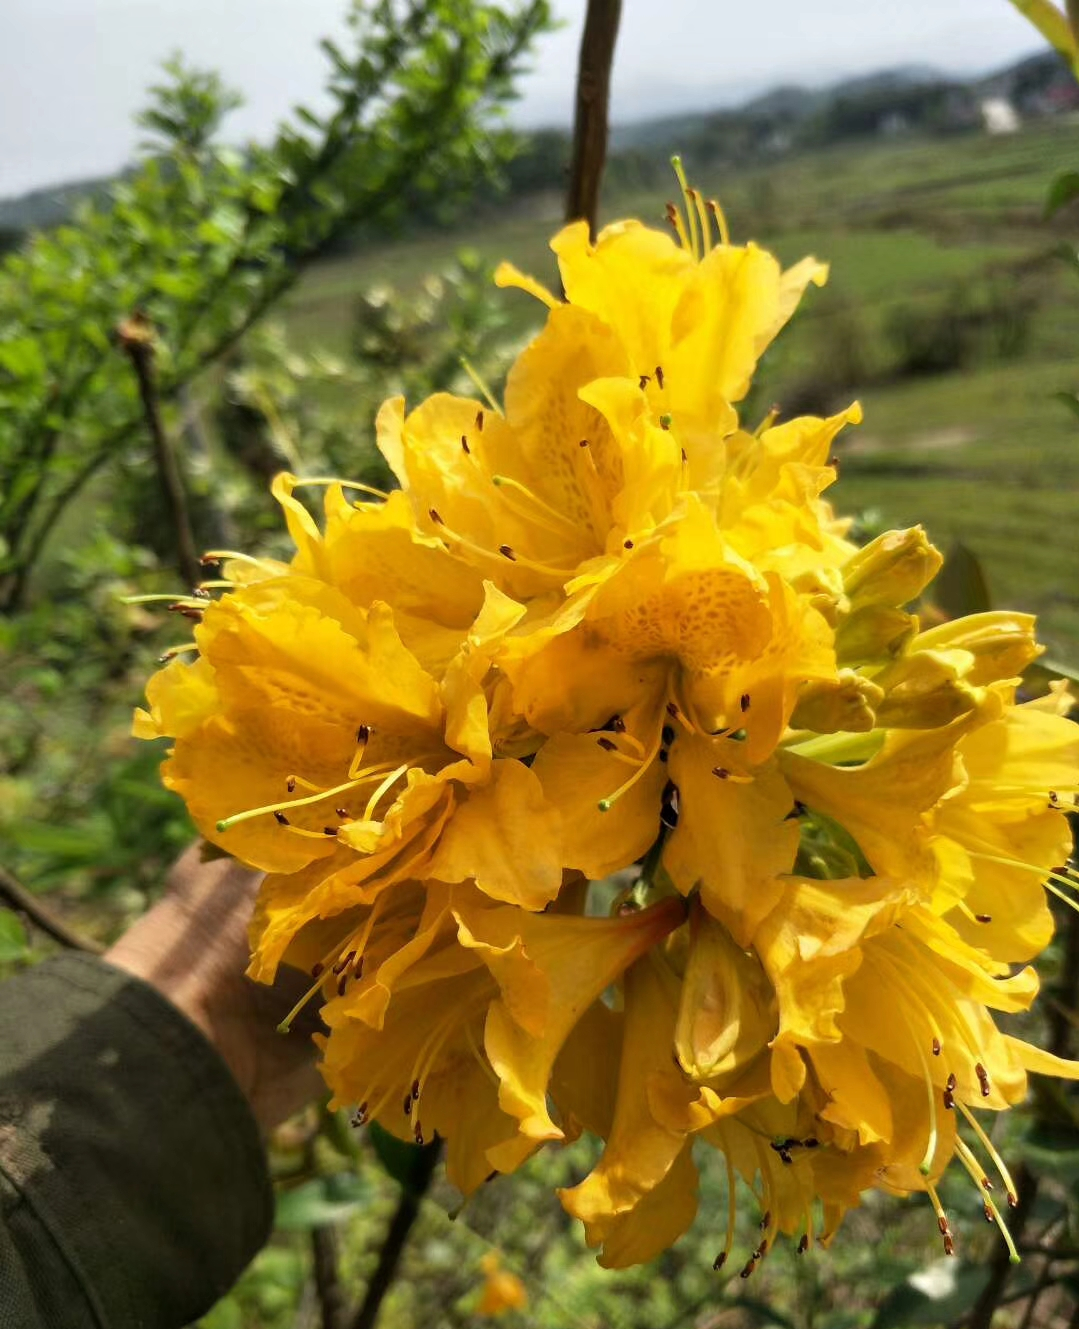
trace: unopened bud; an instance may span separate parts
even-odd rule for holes
[[[929,541],[922,527],[918,526],[906,530],[886,532],[858,552],[843,569],[844,588],[854,608],[869,604],[880,604],[898,607],[906,604],[920,594],[938,572],[943,562],[942,556]]]

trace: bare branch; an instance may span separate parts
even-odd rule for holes
[[[596,236],[599,194],[607,154],[610,77],[621,12],[621,0],[589,0],[582,37],[579,56],[573,151],[566,211],[567,221],[587,219],[592,237]]]

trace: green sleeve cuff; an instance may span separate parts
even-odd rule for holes
[[[207,1311],[228,1289],[266,1239],[272,1226],[273,1198],[262,1142],[248,1104],[219,1054],[191,1022],[150,986],[92,956],[64,953],[0,985],[0,1173],[17,1199],[18,1226],[8,1223],[16,1240],[34,1241],[26,1262],[39,1270],[35,1281],[48,1296],[48,1262],[59,1264],[55,1286],[79,1285],[92,1315],[104,1329],[178,1329]]]

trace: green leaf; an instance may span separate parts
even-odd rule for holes
[[[1067,406],[1076,417],[1079,417],[1079,394],[1069,391],[1061,391],[1053,394],[1054,399]]]
[[[230,1296],[215,1305],[208,1315],[202,1318],[198,1323],[200,1329],[244,1329],[244,1321],[243,1312],[237,1300]]]
[[[943,567],[933,584],[931,592],[934,603],[952,619],[968,615],[990,611],[992,605],[986,577],[978,557],[964,544],[956,543],[948,553]]]
[[[398,1139],[387,1131],[375,1121],[368,1126],[368,1134],[377,1156],[386,1172],[410,1194],[423,1195],[440,1150],[440,1145],[437,1141],[421,1146],[409,1144]]]
[[[1079,1178],[1079,1132],[1066,1126],[1038,1124],[1034,1127],[1020,1146],[1023,1157],[1039,1171],[1052,1176],[1065,1185],[1073,1185]]]
[[[0,963],[9,964],[24,958],[29,948],[28,938],[22,922],[11,910],[0,910]]]
[[[342,1172],[330,1176],[317,1178],[280,1194],[277,1201],[275,1225],[280,1231],[308,1231],[313,1228],[341,1222],[368,1202],[370,1196],[369,1187],[353,1172]]]
[[[1045,214],[1048,219],[1058,211],[1079,197],[1079,171],[1068,171],[1057,176],[1052,182],[1046,203]]]

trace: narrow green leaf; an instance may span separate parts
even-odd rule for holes
[[[1079,197],[1079,171],[1067,171],[1057,176],[1052,183],[1047,199],[1045,212],[1047,217],[1051,217],[1059,210]]]
[[[953,545],[946,558],[943,568],[932,585],[930,593],[934,603],[952,619],[972,614],[986,612],[993,607],[986,577],[979,559],[971,549],[960,542]]]
[[[342,1172],[326,1177],[319,1177],[280,1194],[277,1201],[275,1225],[280,1231],[303,1231],[340,1222],[365,1205],[369,1199],[369,1189],[357,1175],[351,1172]]]
[[[29,943],[25,929],[21,921],[11,910],[0,910],[0,963],[8,964],[24,958],[29,948]]]
[[[410,1194],[421,1194],[425,1188],[439,1150],[439,1144],[435,1142],[421,1146],[409,1144],[398,1139],[387,1131],[375,1121],[368,1126],[368,1134],[377,1156],[386,1172]]]

